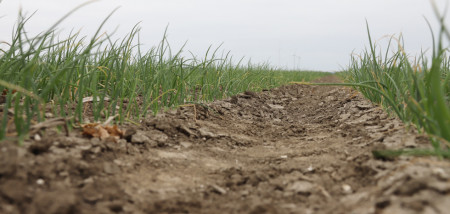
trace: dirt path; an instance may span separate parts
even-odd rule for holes
[[[97,139],[86,139],[76,130],[68,137],[49,131],[38,141],[29,142],[22,148],[7,142],[0,144],[0,213],[234,213],[434,213],[448,213],[450,209],[450,163],[433,158],[402,158],[394,160],[376,160],[370,152],[375,148],[428,147],[427,138],[406,130],[401,122],[388,116],[350,88],[291,85],[259,93],[250,92],[205,105],[188,106],[143,120],[140,126],[127,126],[127,138],[116,142],[102,142]],[[338,81],[336,77],[330,76],[320,80],[325,82]]]

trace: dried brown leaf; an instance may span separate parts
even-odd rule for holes
[[[95,123],[88,123],[90,124],[86,124],[82,125],[83,130],[82,134],[89,137],[94,137],[102,139],[100,140],[105,140],[111,137],[118,138],[122,138],[124,135],[124,131],[120,130],[117,125],[111,126],[99,125],[101,124]]]

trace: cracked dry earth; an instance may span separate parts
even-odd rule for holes
[[[248,92],[223,100],[203,105],[187,106],[146,118],[139,126],[125,125],[120,127],[127,130],[125,138],[115,142],[83,137],[79,130],[72,131],[69,137],[48,129],[41,139],[27,141],[24,146],[17,146],[12,142],[0,143],[0,213],[175,213],[298,213],[302,214],[331,213],[450,213],[450,162],[431,157],[403,157],[391,160],[375,159],[371,153],[374,149],[421,148],[430,146],[427,138],[404,126],[399,120],[391,117],[350,88],[300,85],[289,85],[259,93]],[[318,80],[324,82],[339,81],[334,75]]]

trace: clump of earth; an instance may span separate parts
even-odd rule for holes
[[[376,159],[371,152],[378,149],[429,148],[430,144],[426,137],[374,105],[350,88],[330,86],[289,85],[257,93],[246,92],[227,99],[203,104],[186,106],[143,119],[140,124],[126,124],[118,127],[125,132],[120,140],[92,138],[83,135],[81,130],[72,130],[69,134],[51,129],[38,133],[39,137],[28,140],[21,147],[15,142],[4,141],[0,145],[0,213],[10,214],[23,213],[48,214],[79,213],[279,213],[319,214],[324,213],[450,213],[450,162],[433,157],[403,157],[391,159]],[[322,82],[340,81],[334,75],[318,80]]]

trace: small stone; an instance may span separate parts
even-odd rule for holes
[[[88,145],[79,146],[78,148],[83,151],[86,151],[91,149],[92,147],[92,145],[90,144],[86,144]]]
[[[120,160],[116,159],[112,161],[119,166],[124,166],[125,164]]]
[[[48,112],[43,115],[47,118],[53,118],[54,116],[52,113]]]
[[[41,186],[45,184],[45,181],[42,179],[37,179],[36,182],[36,184]]]
[[[120,168],[116,164],[108,162],[105,162],[103,165],[104,171],[105,173],[110,174],[115,174],[120,172]]]
[[[210,186],[213,188],[213,191],[222,195],[226,194],[227,192],[225,189],[217,185],[214,184]]]
[[[62,155],[66,153],[66,149],[62,148],[54,147],[56,146],[52,146],[49,148],[49,152],[50,151],[55,154]]]
[[[39,134],[35,134],[34,136],[34,140],[37,141],[41,141],[42,140]]]
[[[283,155],[279,157],[282,159],[287,159],[289,157],[287,155]]]
[[[334,96],[327,96],[325,99],[326,102],[330,102],[336,99],[335,98]]]
[[[137,144],[142,144],[150,142],[150,138],[143,133],[138,131],[138,132],[131,137],[131,142]]]
[[[180,145],[185,148],[190,148],[192,145],[192,143],[184,141],[180,142]]]
[[[217,136],[217,135],[209,131],[206,127],[201,127],[203,128],[198,129],[200,133],[201,136],[209,138],[216,138]]]
[[[147,136],[146,132],[140,131],[136,131],[138,132],[131,137],[131,142],[134,144],[146,144],[150,146],[151,147],[157,147],[158,145],[158,143],[164,143],[165,140],[168,140],[163,137],[156,137],[158,136],[151,137],[159,140],[158,142],[148,136]],[[168,138],[166,134],[165,136]],[[165,133],[160,133],[163,134]]]
[[[351,194],[353,191],[350,185],[346,184],[343,184],[341,188],[342,188],[343,193],[349,195],[347,194]]]
[[[313,172],[315,170],[312,166],[311,164],[307,169],[308,172]]]
[[[249,195],[250,192],[247,190],[243,190],[240,192],[241,196],[245,196]]]
[[[154,131],[149,132],[148,135],[150,138],[150,139],[159,143],[164,143],[168,140],[168,136],[165,134],[163,132],[154,130]]]
[[[276,105],[268,104],[269,107],[273,109],[284,109],[284,107],[280,105]]]
[[[287,187],[286,190],[301,194],[311,194],[311,191],[312,193],[314,189],[314,185],[311,183],[307,181],[296,181]]]
[[[91,152],[95,154],[97,154],[101,152],[101,148],[99,147],[93,147],[95,148],[91,149]]]
[[[64,177],[68,177],[69,176],[69,172],[65,171],[63,171],[59,173],[59,176]]]
[[[83,184],[87,184],[94,183],[94,179],[91,177],[88,178],[83,180]]]
[[[437,176],[438,178],[442,180],[447,181],[449,178],[448,174],[441,168],[433,168],[432,171],[433,175]]]

